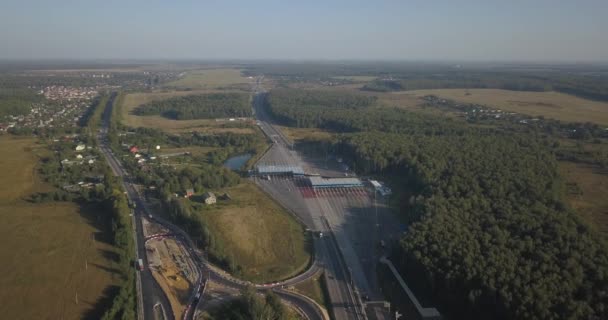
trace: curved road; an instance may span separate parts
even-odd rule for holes
[[[116,93],[113,93],[107,104],[102,117],[102,126],[97,137],[101,150],[115,175],[121,178],[121,182],[129,200],[136,204],[136,208],[132,217],[132,223],[134,227],[134,238],[136,246],[137,259],[142,259],[145,266],[149,265],[147,260],[142,222],[141,218],[146,215],[176,234],[182,243],[190,252],[194,261],[200,269],[198,282],[190,297],[187,310],[184,319],[193,319],[199,299],[195,296],[203,289],[203,269],[207,270],[210,277],[214,276],[214,281],[226,286],[241,290],[244,286],[252,285],[260,291],[273,289],[281,299],[296,307],[304,316],[311,320],[327,320],[323,312],[315,302],[300,295],[277,288],[298,283],[306,280],[313,276],[318,270],[317,260],[313,261],[309,269],[303,273],[293,278],[270,284],[257,285],[231,277],[226,273],[216,268],[203,258],[203,254],[198,250],[188,235],[180,228],[157,216],[153,217],[143,198],[136,189],[127,172],[109,148],[107,136],[110,125],[112,109]],[[165,319],[170,320],[174,319],[169,300],[152,275],[150,269],[146,268],[136,274],[137,286],[138,319],[155,319],[155,309],[161,306]]]

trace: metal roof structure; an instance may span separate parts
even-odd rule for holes
[[[258,174],[287,174],[300,175],[304,175],[304,170],[301,166],[279,165],[259,165],[256,167]]]
[[[377,189],[382,187],[382,186],[378,181],[374,180],[370,180],[370,184],[371,183],[373,187]]]
[[[324,178],[317,176],[313,176],[308,178],[309,179],[313,188],[320,188],[343,187],[359,187],[363,186],[361,180],[357,178]]]

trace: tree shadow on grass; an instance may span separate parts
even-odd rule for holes
[[[112,213],[104,207],[101,203],[93,202],[88,202],[80,201],[82,202],[77,202],[79,206],[78,214],[91,226],[95,228],[93,235],[96,241],[107,244],[113,245],[113,235],[111,230],[112,218]]]
[[[109,260],[114,263],[118,263],[120,262],[120,258],[119,254],[113,251],[102,249],[98,249],[104,258],[105,259]]]
[[[95,266],[95,267],[110,273],[114,275],[121,275],[121,271],[118,269],[105,266],[96,263],[92,263],[89,265]]]
[[[120,286],[112,285],[105,288],[101,296],[93,303],[91,308],[84,313],[82,319],[87,320],[96,320],[101,318],[106,311],[112,306],[112,302],[114,298],[120,291]]]

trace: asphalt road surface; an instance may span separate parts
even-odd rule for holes
[[[128,198],[137,205],[133,216],[134,235],[137,252],[137,259],[142,259],[145,267],[149,265],[146,254],[142,217],[153,217],[152,221],[160,224],[171,231],[190,253],[193,261],[200,269],[198,282],[191,294],[184,319],[192,319],[199,301],[194,296],[201,290],[203,281],[211,279],[225,286],[234,288],[239,290],[251,284],[231,277],[213,266],[203,258],[203,253],[198,250],[188,235],[178,227],[158,216],[152,216],[145,200],[136,189],[129,176],[120,162],[114,155],[108,146],[107,135],[109,128],[113,102],[116,94],[113,94],[104,111],[102,118],[102,127],[97,137],[99,142],[100,148],[115,175],[121,177],[121,182]],[[169,300],[152,275],[148,267],[137,273],[137,293],[138,315],[139,319],[157,319],[161,313],[168,320],[174,319]],[[318,306],[307,299],[296,294],[281,290],[281,287],[305,281],[316,273],[318,266],[316,261],[307,271],[293,278],[284,281],[266,285],[254,285],[259,291],[274,290],[281,299],[296,307],[303,316],[310,320],[326,320]],[[202,279],[205,272],[209,278]]]
[[[168,320],[174,319],[171,310],[170,304],[165,294],[153,277],[149,269],[145,251],[143,229],[141,221],[141,217],[143,213],[139,206],[142,202],[138,194],[131,183],[127,173],[111,151],[107,143],[107,135],[109,128],[113,102],[115,97],[114,93],[109,100],[103,114],[102,128],[98,134],[98,139],[101,150],[115,175],[121,178],[121,182],[130,200],[139,205],[132,217],[132,223],[134,227],[135,241],[137,253],[137,259],[142,259],[145,267],[144,270],[137,272],[137,293],[138,317],[141,319],[155,319],[154,313],[158,313],[158,309],[162,309]]]
[[[362,291],[366,295],[372,293],[364,270],[349,238],[344,229],[345,225],[350,223],[349,216],[345,215],[343,210],[335,210],[341,208],[326,199],[314,196],[308,197],[302,190],[307,179],[300,179],[271,177],[270,181],[253,178],[260,187],[285,207],[294,213],[308,228],[321,232],[326,235],[315,241],[315,256],[325,268],[325,275],[332,307],[332,311],[336,319],[366,319],[362,298]],[[258,164],[309,166],[293,148],[291,142],[286,139],[282,133],[271,124],[269,116],[265,112],[263,104],[265,92],[257,92],[254,98],[254,109],[259,128],[274,142],[272,146],[266,154],[259,160]],[[376,264],[375,250],[367,248],[367,252],[372,254],[365,259],[372,265]],[[294,180],[286,184],[282,184],[280,180]],[[375,238],[365,242],[372,246]],[[375,273],[368,274],[375,279]]]

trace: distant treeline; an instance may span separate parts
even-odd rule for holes
[[[54,73],[20,74],[0,74],[0,88],[20,88],[35,87],[40,89],[47,86],[89,87],[93,87],[99,85],[128,86],[145,81],[151,77],[140,72],[117,72],[111,73],[111,77],[93,77],[93,74],[98,73],[109,74],[109,72],[101,71],[97,72],[69,72],[53,74]]]
[[[608,101],[608,76],[593,76],[558,74],[537,74],[508,72],[504,73],[484,72],[459,72],[453,71],[438,74],[420,73],[394,77],[385,77],[377,79],[363,86],[362,90],[383,92],[428,89],[461,88],[488,88],[521,91],[556,91],[596,100]]]
[[[357,94],[309,90],[283,89],[277,89],[271,91],[266,98],[267,110],[278,122],[288,126],[307,128],[315,127],[338,132],[347,132],[370,131],[380,129],[387,132],[395,132],[408,133],[423,132],[428,134],[457,133],[463,130],[463,126],[456,126],[441,119],[390,108],[370,107],[375,104],[376,98]],[[306,98],[314,96],[314,100]]]
[[[331,121],[336,118],[341,118],[339,114],[352,114],[347,118],[352,118],[353,115],[360,114],[365,108],[375,104],[376,98],[357,94],[315,90],[275,89],[266,98],[269,112],[279,121],[285,125],[299,127],[319,127],[326,128],[338,125]],[[339,128],[348,131],[352,124],[344,124]]]
[[[26,89],[21,89],[1,88],[0,86],[0,118],[9,115],[24,115],[29,113],[33,103],[43,102],[45,100],[43,96],[37,94],[34,90]]]
[[[251,108],[249,95],[240,93],[212,93],[214,94],[191,95],[180,97],[175,97],[164,100],[154,101],[148,103],[140,106],[135,109],[135,114],[144,116],[147,115],[161,115],[167,118],[178,120],[213,118],[242,117],[251,117]]]
[[[435,116],[418,114],[399,109],[360,107],[356,109],[336,108],[321,114],[318,107],[302,105],[294,112],[286,104],[278,103],[271,92],[269,109],[288,123],[345,131],[330,147],[350,162],[351,167],[361,173],[382,174],[393,177],[398,185],[401,213],[410,225],[393,257],[403,274],[410,275],[411,286],[431,295],[445,313],[459,319],[608,319],[608,248],[603,238],[587,226],[563,201],[564,185],[557,172],[556,161],[547,140],[533,133],[515,133],[488,128],[471,127],[459,122]]]

